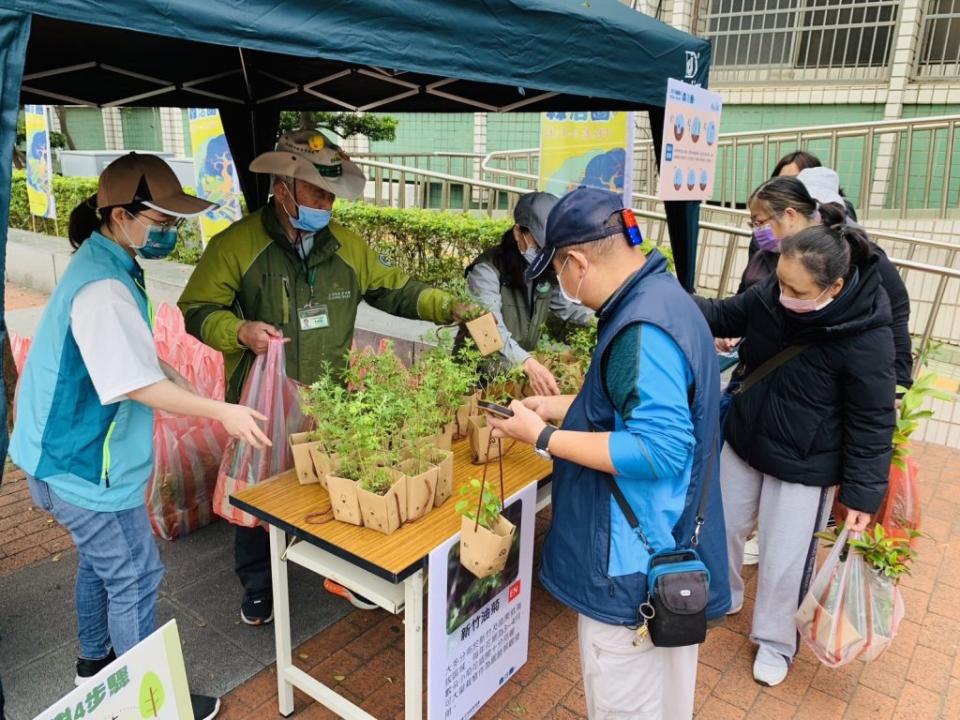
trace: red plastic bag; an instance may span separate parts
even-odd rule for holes
[[[308,430],[309,422],[300,409],[298,384],[286,376],[283,340],[271,338],[266,354],[257,356],[241,394],[240,403],[258,411],[268,418],[263,430],[273,445],[259,450],[241,441],[232,440],[220,466],[214,501],[214,512],[234,524],[250,527],[260,524],[257,519],[230,504],[229,497],[237,492],[281,473],[293,467],[292,455],[288,441],[288,435]]]
[[[14,364],[17,370],[18,375],[22,376],[24,366],[32,341],[30,337],[21,337],[16,333],[10,332],[11,347],[14,360]]]
[[[800,634],[823,664],[834,669],[856,659],[871,660],[882,654],[896,635],[904,615],[904,605],[899,588],[891,581],[874,570],[861,555],[847,546],[848,531],[844,529],[827,559],[816,576],[796,615],[796,623]]]
[[[919,530],[921,522],[921,503],[918,482],[918,467],[912,456],[907,456],[905,470],[891,464],[888,488],[883,501],[875,516],[875,521],[882,526],[889,536],[905,538],[909,537],[909,530]]]

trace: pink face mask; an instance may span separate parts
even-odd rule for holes
[[[779,302],[785,309],[798,314],[804,314],[818,311],[824,308],[832,302],[834,298],[829,298],[821,304],[818,304],[820,300],[829,289],[828,287],[814,299],[800,299],[785,296],[781,285],[781,292]]]

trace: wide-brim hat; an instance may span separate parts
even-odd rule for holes
[[[343,152],[322,134],[311,129],[284,134],[278,141],[276,150],[263,153],[255,158],[249,166],[252,172],[284,176],[307,182],[346,200],[356,200],[362,198],[366,183],[366,178],[362,170],[345,156]]]
[[[164,160],[153,155],[131,152],[110,163],[102,172],[99,178],[96,199],[97,209],[140,204],[171,216],[183,218],[193,217],[214,208],[218,204],[185,193],[174,172]]]

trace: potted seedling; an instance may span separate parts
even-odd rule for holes
[[[476,299],[470,294],[465,280],[460,279],[451,286],[452,304],[476,309],[463,320],[465,327],[480,353],[484,356],[490,355],[504,348],[504,341],[499,331],[496,318],[488,309],[478,305]]]
[[[501,456],[502,450],[502,443],[492,437],[492,429],[488,423],[486,415],[479,411],[476,415],[470,417],[468,421],[468,432],[474,463],[484,464]],[[514,367],[501,370],[492,376],[480,392],[481,399],[508,407],[525,377],[522,367]]]
[[[506,564],[517,527],[502,515],[502,499],[483,481],[473,478],[468,485],[461,488],[461,498],[456,505],[456,510],[461,516],[460,560],[463,566],[476,577],[482,579],[502,571]]]
[[[399,528],[406,519],[403,509],[406,504],[406,477],[396,469],[379,466],[368,466],[362,473],[357,489],[357,495],[364,526],[389,535]]]
[[[327,478],[338,465],[335,450],[345,441],[349,411],[347,403],[348,391],[330,369],[326,366],[317,382],[301,391],[301,405],[305,414],[313,420],[315,430],[291,436],[291,445],[296,461],[297,453],[305,449],[312,469],[302,468],[301,461],[296,463],[297,471],[301,483],[318,482],[327,489]]]

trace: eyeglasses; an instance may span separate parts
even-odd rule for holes
[[[752,229],[758,229],[763,226],[772,222],[773,218],[769,217],[770,218],[762,219],[752,220],[748,222],[748,226]]]
[[[185,218],[174,218],[170,220],[164,221],[159,220],[141,213],[139,214],[128,213],[132,217],[142,224],[144,224],[139,219],[141,216],[150,222],[153,226],[159,227],[163,232],[171,229],[179,229],[185,221]]]

